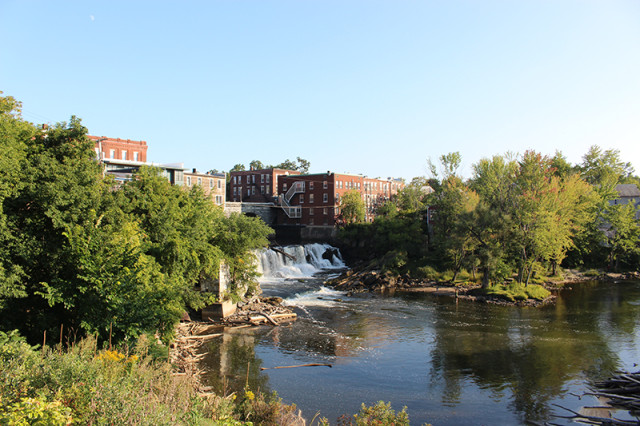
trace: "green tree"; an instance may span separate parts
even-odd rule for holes
[[[356,190],[350,190],[345,192],[340,201],[340,214],[342,219],[345,224],[364,222],[365,216],[365,209],[364,202],[360,193]]]
[[[245,164],[236,164],[229,170],[230,172],[241,171],[245,171],[246,169],[247,168],[243,165]]]
[[[251,171],[252,170],[260,170],[265,169],[265,167],[263,163],[261,161],[257,160],[252,160],[249,165]]]
[[[620,204],[609,206],[603,216],[606,241],[606,246],[608,250],[609,267],[619,271],[620,263],[628,259],[633,255],[640,253],[640,227],[636,218],[636,207],[631,203],[622,205]],[[638,265],[633,265],[637,268]]]

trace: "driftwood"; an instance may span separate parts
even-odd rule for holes
[[[255,315],[249,316],[249,321],[258,324],[264,322],[270,322],[274,325],[278,325],[280,324],[274,320],[278,319],[289,319],[293,320],[293,319],[297,318],[297,314],[293,313],[283,314],[279,314],[267,315],[261,312],[259,315]]]
[[[271,251],[272,250],[283,255],[284,256],[294,261],[297,261],[296,257],[280,249],[275,247],[271,247]]]
[[[215,334],[199,335],[186,336],[179,338],[183,340],[196,339],[206,339],[215,337],[219,337],[223,335],[223,333],[213,333]]]
[[[311,363],[310,364],[296,365],[290,366],[286,366],[266,367],[261,367],[260,370],[263,371],[263,370],[276,369],[294,368],[303,367],[304,367],[325,366],[331,368],[332,368],[332,364]]]

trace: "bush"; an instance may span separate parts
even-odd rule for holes
[[[408,415],[405,406],[401,411],[397,413],[391,408],[391,404],[380,401],[377,403],[368,407],[363,403],[358,414],[354,415],[355,423],[357,426],[376,425],[400,426],[404,425],[408,426],[410,424]]]
[[[512,302],[530,299],[539,300],[543,300],[551,294],[547,289],[539,285],[531,284],[527,286],[521,283],[514,283],[504,285],[497,285],[491,286],[485,291],[487,295],[489,295],[505,299]]]
[[[430,280],[437,280],[440,274],[436,269],[431,266],[427,265],[428,266],[423,266],[418,268],[414,271],[412,275],[416,278]]]

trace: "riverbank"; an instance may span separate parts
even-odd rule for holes
[[[640,280],[640,273],[636,272],[626,273],[615,273],[593,270],[586,271],[570,270],[563,271],[563,276],[556,279],[544,281],[538,285],[552,293],[546,297],[538,298],[528,298],[512,300],[498,294],[490,294],[476,282],[463,282],[455,283],[414,278],[407,275],[396,275],[390,272],[384,272],[360,266],[346,271],[336,278],[326,281],[327,285],[337,290],[346,291],[348,295],[360,293],[371,292],[390,294],[397,293],[419,293],[450,297],[484,303],[515,306],[543,306],[554,302],[556,297],[553,293],[561,289],[566,289],[572,284],[595,280],[612,282],[630,280]],[[511,280],[502,285],[508,286],[515,282]]]

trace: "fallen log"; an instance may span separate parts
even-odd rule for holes
[[[275,247],[271,247],[272,250],[283,255],[284,256],[294,261],[297,261],[296,257],[290,254],[285,252],[285,251]]]
[[[223,335],[223,333],[216,333],[212,334],[202,335],[189,336],[185,336],[180,338],[181,340],[200,339],[204,339],[216,337],[219,337]]]
[[[294,368],[303,367],[304,367],[325,366],[331,368],[332,368],[332,364],[311,363],[310,364],[296,365],[290,366],[286,366],[266,367],[261,367],[260,370],[263,371],[263,370],[276,369]]]
[[[297,314],[293,313],[289,313],[285,314],[276,314],[270,315],[271,320],[270,322],[274,323],[274,320],[285,319],[293,319],[297,318]],[[249,316],[249,322],[254,323],[260,324],[259,323],[270,321],[262,315],[264,314],[256,315]],[[277,322],[273,325],[279,325]]]
[[[258,313],[263,316],[270,322],[275,326],[277,326],[280,324],[276,321],[271,317],[265,313],[263,312]]]

